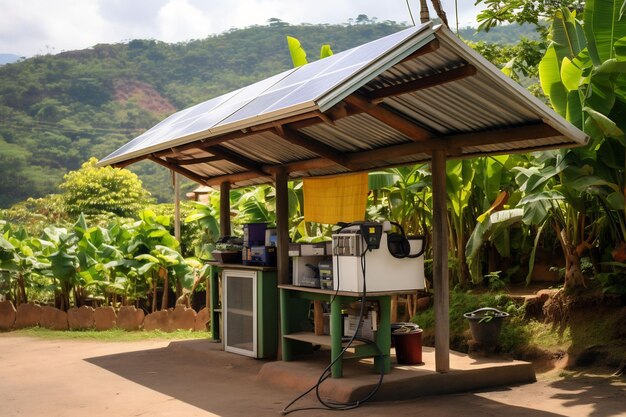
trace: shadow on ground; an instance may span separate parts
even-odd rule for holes
[[[553,395],[552,398],[562,401],[565,408],[583,406],[590,406],[593,410],[587,415],[590,417],[609,417],[626,415],[626,379],[617,376],[611,377],[587,375],[581,373],[549,384],[561,392]]]
[[[276,416],[299,392],[280,389],[258,382],[256,376],[265,362],[221,351],[219,345],[203,340],[173,342],[166,348],[147,350],[89,358],[86,361],[143,386],[212,413],[225,417],[244,416]],[[423,415],[427,413],[440,416],[519,416],[542,417],[559,416],[557,414],[504,404],[467,393],[453,395],[426,397],[409,401],[369,403],[356,410],[347,411],[342,414],[362,417],[392,415]],[[307,410],[295,414],[301,416],[337,415],[333,411]],[[294,407],[309,407],[317,405],[312,395],[297,403]]]

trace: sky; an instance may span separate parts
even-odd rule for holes
[[[277,18],[292,24],[307,23],[345,23],[361,14],[376,18],[381,21],[411,22],[406,0],[162,0],[0,0],[0,53],[9,53],[27,57],[39,54],[58,53],[63,51],[88,48],[96,44],[124,42],[134,39],[154,39],[167,42],[177,42],[204,38],[212,34],[218,34],[233,28],[242,28],[253,25],[266,25],[269,18]],[[479,9],[474,4],[475,0],[458,0],[459,27],[475,26],[475,16]],[[442,0],[451,28],[456,26],[454,0]],[[408,0],[415,19],[419,21],[419,0]],[[431,17],[437,16],[431,6]]]

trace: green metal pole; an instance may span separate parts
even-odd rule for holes
[[[331,336],[331,360],[334,361],[340,355],[342,348],[342,322],[341,307],[343,298],[340,296],[336,296],[333,300],[331,304],[330,332]],[[331,367],[331,374],[333,378],[342,378],[342,360],[338,359]]]
[[[383,355],[382,358],[376,357],[374,361],[376,370],[380,373],[381,369],[386,373],[390,372],[391,368],[390,352],[391,344],[391,296],[382,296],[377,298],[379,303],[379,308],[380,318],[378,330],[376,336],[376,342]]]
[[[283,336],[289,334],[291,330],[288,321],[289,315],[289,297],[288,290],[284,289],[280,289],[280,321],[281,331],[280,335],[282,351],[282,361],[289,361],[293,359],[293,353],[291,347],[292,343]]]

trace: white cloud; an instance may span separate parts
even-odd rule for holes
[[[322,0],[308,1],[286,0],[49,0],[0,0],[0,53],[12,53],[29,56],[34,54],[86,48],[99,43],[112,43],[138,38],[150,38],[172,42],[203,38],[210,34],[223,32],[231,28],[239,28],[252,25],[265,25],[268,19],[274,17],[293,24],[305,23],[344,23],[360,14],[376,17],[379,21],[392,20],[399,22],[411,22],[405,0]],[[473,0],[458,0],[461,27],[472,23],[477,10]],[[454,0],[442,0],[451,26],[455,26]],[[414,18],[419,18],[419,0],[410,0]],[[431,6],[431,16],[436,16]]]
[[[168,42],[176,42],[196,38],[203,38],[214,31],[211,25],[211,20],[203,11],[191,4],[186,0],[170,0],[168,3],[161,7],[158,13],[157,19],[159,31],[159,39]]]

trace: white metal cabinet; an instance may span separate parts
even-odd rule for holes
[[[253,271],[224,269],[223,273],[224,287],[224,350],[231,352],[257,358],[257,272]]]

